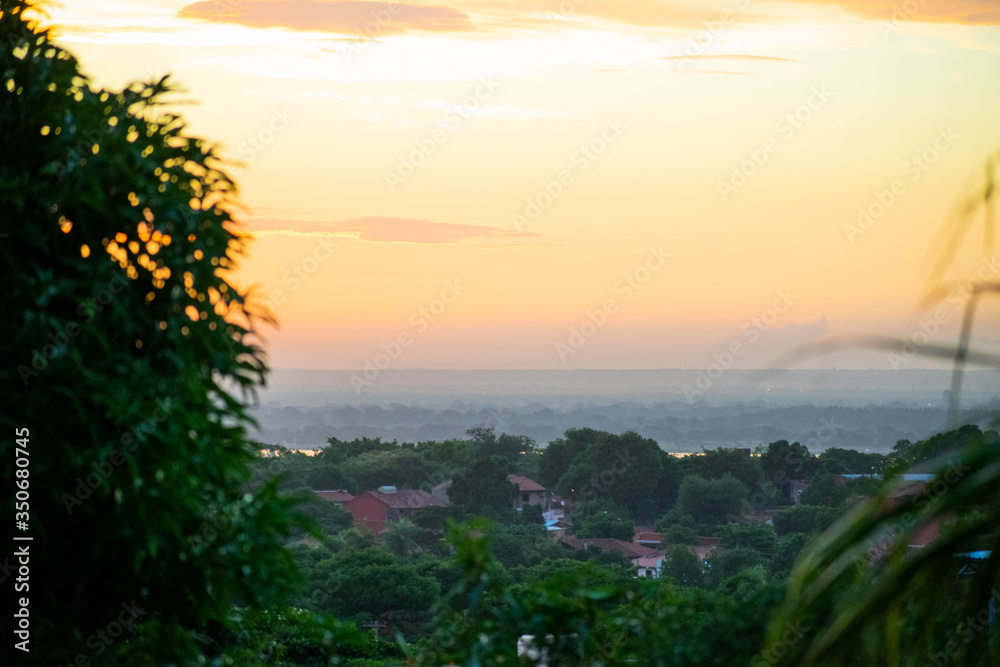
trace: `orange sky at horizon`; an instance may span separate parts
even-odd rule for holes
[[[274,309],[281,328],[264,332],[272,367],[359,368],[392,349],[392,368],[703,368],[737,340],[747,352],[733,362],[740,368],[768,367],[781,354],[808,342],[867,334],[910,338],[940,308],[946,314],[935,344],[952,341],[962,309],[956,300],[919,310],[930,258],[943,247],[938,231],[959,204],[982,188],[985,162],[1000,146],[1000,2],[983,0],[947,2],[602,0],[377,2],[326,0],[68,0],[47,8],[59,42],[75,53],[95,84],[112,87],[170,73],[186,91],[174,96],[193,133],[218,142],[239,167],[243,228],[255,237],[234,279]],[[981,258],[981,212],[948,278],[993,277],[1000,267]],[[852,350],[805,363],[815,367],[892,367],[885,351]],[[998,319],[985,307],[977,332],[979,349],[1000,349],[988,332]]]

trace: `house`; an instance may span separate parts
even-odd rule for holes
[[[626,557],[638,570],[636,576],[646,576],[657,577],[664,558],[664,551],[660,549],[655,549],[613,538],[582,538],[564,537],[560,542],[566,547],[576,550],[594,547],[619,553]]]
[[[342,508],[352,515],[355,524],[363,526],[377,534],[383,531],[387,524],[410,517],[415,510],[432,506],[444,507],[446,503],[427,492],[422,490],[397,489],[390,486],[384,486],[376,490],[365,491],[345,504]]]
[[[518,486],[518,490],[514,505],[517,510],[521,510],[524,505],[536,505],[541,507],[543,512],[549,510],[549,493],[543,486],[524,476],[512,475],[508,475],[508,480]]]
[[[637,527],[637,531],[632,541],[637,544],[651,548],[658,549],[663,541],[663,536],[660,532],[644,531],[639,531]]]
[[[918,509],[934,496],[933,485],[921,475],[905,475],[902,480],[909,482],[895,489],[887,500],[886,509],[898,508],[902,506],[910,506]],[[937,540],[940,536],[943,525],[955,518],[950,515],[938,516],[918,525],[914,531],[908,536],[907,546],[910,551],[919,550]],[[887,555],[891,550],[896,541],[896,537],[886,537],[874,544],[869,550],[869,554],[875,558],[881,558]],[[896,526],[906,528],[901,523]],[[928,476],[933,480],[935,476]]]
[[[325,500],[332,502],[338,507],[343,508],[345,504],[354,499],[354,496],[345,490],[341,489],[342,490],[328,490],[316,491],[316,494]]]
[[[548,512],[553,516],[550,518],[560,518],[565,516],[566,502],[560,495],[551,495],[549,499],[549,507]]]
[[[566,531],[569,526],[565,520],[561,518],[555,519],[545,519],[545,526],[549,536],[557,539],[564,536]]]

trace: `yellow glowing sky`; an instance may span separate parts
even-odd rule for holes
[[[271,365],[280,367],[360,368],[401,335],[410,342],[392,363],[394,368],[701,368],[734,339],[749,344],[739,367],[765,366],[777,351],[799,343],[861,333],[909,335],[923,315],[916,307],[929,250],[951,208],[980,185],[985,157],[1000,148],[1000,3],[994,0],[862,2],[616,0],[359,2],[310,0],[68,0],[49,11],[62,43],[76,53],[96,84],[113,86],[170,72],[187,91],[178,97],[192,132],[222,143],[228,156],[246,164],[239,176],[246,227],[257,236],[235,279],[271,301],[282,326],[266,333]],[[845,229],[899,178],[900,193],[881,217],[859,235]],[[758,339],[743,327],[772,308],[778,290],[790,291],[794,299]],[[609,299],[615,308],[582,346],[572,347],[571,334]],[[886,367],[886,354],[857,353],[808,363]],[[720,187],[751,154],[763,162],[739,187],[721,194]],[[651,248],[671,255],[659,269],[647,272]],[[435,301],[454,279],[461,288],[449,304]],[[978,246],[971,239],[963,269],[976,270]],[[959,317],[951,304],[940,342],[946,341]],[[926,152],[936,160],[923,168],[907,161]],[[623,277],[649,278],[634,291]],[[421,307],[439,310],[433,321],[418,314]],[[421,162],[401,179],[400,163]]]

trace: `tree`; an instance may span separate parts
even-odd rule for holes
[[[540,477],[539,482],[547,488],[555,488],[564,474],[568,471],[575,459],[605,433],[589,428],[581,429],[570,429],[565,432],[564,436],[549,443],[541,453],[539,464]]]
[[[327,440],[328,446],[319,450],[316,454],[315,458],[335,464],[340,464],[350,459],[363,454],[381,452],[393,452],[399,450],[401,446],[395,441],[384,443],[380,437],[373,438],[361,437],[348,442],[332,437]]]
[[[828,472],[824,472],[814,476],[810,482],[809,487],[802,492],[799,498],[800,504],[813,505],[817,505],[834,506],[843,501],[844,494],[841,487],[837,486],[834,475]]]
[[[359,489],[372,489],[386,485],[392,485],[404,488],[418,488],[427,481],[441,479],[436,465],[425,460],[422,456],[412,449],[398,449],[385,451],[372,451],[360,454],[345,461],[340,467],[348,478],[355,479]]]
[[[726,548],[747,548],[770,555],[773,551],[776,540],[775,533],[771,526],[764,524],[746,524],[730,523],[719,529],[720,545]]]
[[[526,436],[516,436],[503,433],[497,436],[493,428],[472,428],[467,431],[471,445],[477,457],[481,458],[499,457],[504,461],[508,472],[524,472],[528,461],[533,455],[535,444],[534,440]]]
[[[780,490],[780,502],[791,505],[791,483],[796,480],[804,479],[808,475],[812,461],[812,457],[807,448],[799,443],[789,443],[785,440],[770,443],[760,458],[763,471],[770,482]]]
[[[817,457],[817,468],[825,472],[835,474],[861,474],[870,475],[882,473],[887,463],[887,457],[881,454],[860,452],[851,449],[829,448]]]
[[[316,565],[315,577],[311,584],[316,590],[315,601],[319,611],[354,620],[386,617],[391,614],[398,620],[410,626],[424,618],[428,609],[437,598],[439,587],[436,579],[420,575],[414,565],[397,562],[392,555],[382,549],[376,547],[360,550],[345,550]]]
[[[576,531],[576,536],[582,538],[614,538],[630,542],[635,534],[635,525],[630,519],[605,512],[586,517]]]
[[[629,431],[619,436],[603,432],[582,454],[577,456],[567,472],[562,477],[557,486],[559,493],[577,503],[600,499],[610,500],[624,507],[634,520],[651,522],[668,510],[675,502],[678,486],[683,475],[679,461],[662,450],[656,442]]]
[[[798,533],[810,534],[823,531],[830,527],[841,515],[842,511],[829,507],[800,504],[781,511],[775,514],[772,520],[777,535],[782,536]]]
[[[676,506],[657,520],[655,524],[655,530],[662,533],[668,531],[671,526],[682,526],[695,530],[698,526],[698,522],[689,514],[683,513]]]
[[[925,440],[914,443],[907,441],[898,441],[894,447],[889,457],[890,463],[886,471],[888,476],[894,476],[910,471],[914,466],[931,461],[936,458],[961,449],[971,443],[996,441],[996,432],[988,431],[985,435],[977,425],[969,424],[947,432],[937,434]]]
[[[507,479],[507,463],[500,457],[494,456],[487,458],[481,458],[463,474],[456,476],[449,490],[449,497],[452,502],[460,506],[468,513],[496,517],[512,514],[517,487]]]
[[[668,544],[674,544],[695,545],[699,543],[699,536],[697,531],[693,528],[678,524],[674,524],[667,527],[663,534],[663,543]]]
[[[409,555],[416,551],[417,547],[417,536],[421,529],[414,524],[408,519],[404,518],[387,525],[385,534],[383,535],[382,542],[386,549],[397,556],[404,557]]]
[[[333,503],[323,499],[310,489],[306,488],[301,488],[287,494],[299,501],[298,511],[305,516],[310,517],[324,534],[333,535],[350,528],[353,524],[353,519],[350,514]],[[298,537],[303,536],[303,531],[297,531],[293,536]]]
[[[86,647],[87,636],[121,616],[144,630],[107,647],[105,659],[168,664],[196,656],[198,629],[208,622],[226,622],[234,603],[267,605],[289,590],[295,562],[282,544],[294,527],[287,512],[293,501],[280,498],[273,483],[247,496],[242,489],[256,454],[247,443],[245,399],[251,399],[268,371],[255,336],[262,317],[229,280],[244,246],[230,215],[236,189],[212,145],[189,135],[182,119],[161,109],[173,86],[167,77],[114,90],[97,88],[83,75],[76,60],[26,17],[30,2],[3,0],[0,16],[0,208],[3,212],[0,260],[8,315],[0,326],[4,364],[2,389],[11,404],[0,417],[5,434],[2,479],[25,481],[21,489],[6,483],[5,507],[13,507],[15,489],[31,497],[24,535],[32,537],[30,607],[30,659],[43,664],[71,663]],[[21,450],[27,467],[15,467],[15,445]]]
[[[678,510],[709,526],[725,522],[738,516],[742,501],[748,496],[747,488],[739,481],[728,475],[716,480],[707,480],[695,475],[687,475],[681,484],[678,499]]]
[[[316,462],[305,476],[305,480],[309,487],[315,490],[333,490],[344,489],[353,494],[358,493],[359,489],[357,482],[343,473],[339,467],[331,464],[320,464]]]
[[[700,559],[683,546],[677,545],[670,550],[665,558],[661,567],[661,576],[669,577],[682,586],[700,586],[703,578],[703,565]]]
[[[720,448],[714,449],[704,449],[702,455],[688,456],[681,459],[681,464],[686,474],[694,474],[706,479],[718,479],[727,474],[742,482],[748,489],[755,490],[761,488],[765,480],[759,457],[751,457],[748,450]]]

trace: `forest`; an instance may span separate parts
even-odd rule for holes
[[[514,660],[518,637],[538,628],[566,633],[552,649],[585,661],[553,664],[721,664],[793,664],[808,642],[798,641],[817,629],[817,621],[797,623],[779,647],[764,647],[770,616],[777,610],[795,560],[851,509],[940,454],[974,441],[997,443],[997,433],[969,425],[917,443],[897,441],[888,456],[833,448],[814,456],[800,444],[777,441],[753,450],[719,448],[679,459],[664,453],[654,442],[629,431],[620,435],[589,429],[574,429],[542,449],[528,438],[474,428],[461,440],[400,443],[368,438],[344,442],[334,438],[314,456],[262,444],[247,489],[252,492],[271,480],[315,522],[321,533],[292,535],[289,544],[304,580],[283,613],[302,622],[304,610],[316,614],[310,622],[351,624],[360,632],[333,649],[262,623],[228,650],[266,644],[282,652],[289,664],[322,664],[335,655],[354,665],[398,664],[415,656],[421,664],[466,663],[473,653],[498,665],[503,654]],[[635,566],[622,553],[593,546],[575,550],[548,534],[539,505],[514,509],[516,490],[507,475],[534,478],[568,500],[566,536],[631,541],[638,528],[661,536],[662,564],[656,577],[637,577]],[[451,481],[448,506],[416,509],[411,516],[388,524],[380,535],[353,524],[351,514],[316,495],[317,490],[343,489],[352,494],[384,486],[430,490],[445,480]],[[929,485],[905,501],[919,507],[933,492]],[[490,628],[489,646],[473,647],[483,628]],[[702,557],[694,547],[705,542],[715,545]],[[793,504],[793,481],[805,488]],[[959,588],[960,558],[951,574]]]

